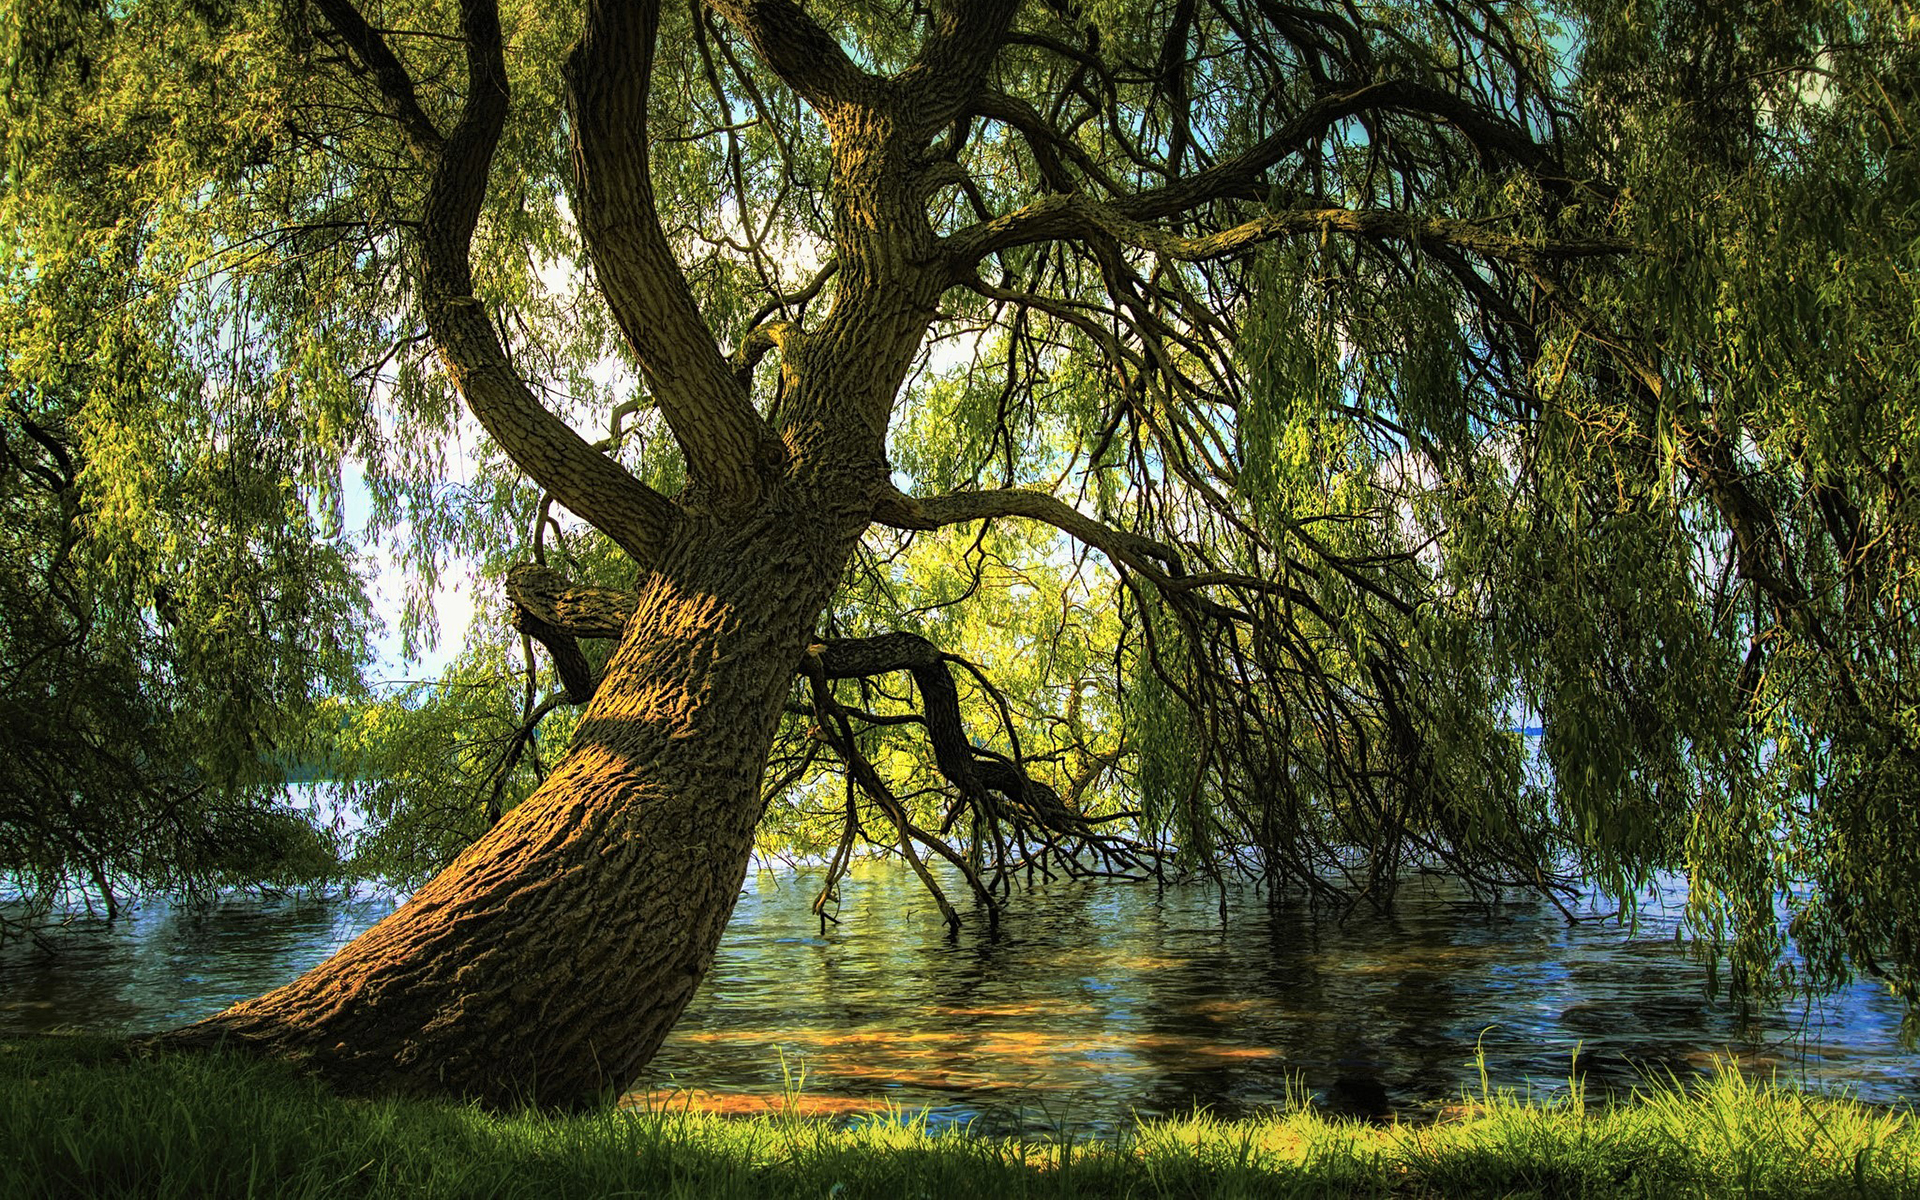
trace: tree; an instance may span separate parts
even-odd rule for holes
[[[1284,5],[1271,0],[866,2],[588,0],[578,11],[523,3],[315,0],[16,11],[12,190],[35,195],[104,142],[141,165],[130,270],[173,312],[182,276],[222,281],[210,320],[235,319],[325,456],[362,455],[392,520],[409,517],[425,555],[460,540],[524,562],[505,576],[514,626],[549,654],[560,690],[521,713],[582,704],[565,757],[395,915],[297,982],[170,1037],[292,1055],[344,1087],[580,1106],[631,1080],[688,1001],[724,928],[773,785],[818,789],[818,763],[836,758],[848,788],[837,855],[880,826],[915,867],[945,856],[989,915],[1020,870],[1247,870],[1283,886],[1384,903],[1409,871],[1447,869],[1480,888],[1563,891],[1585,876],[1625,901],[1659,869],[1688,870],[1700,929],[1748,993],[1765,987],[1784,898],[1819,971],[1870,969],[1915,994],[1914,688],[1905,489],[1913,257],[1911,11],[1883,5],[1728,6]],[[1023,648],[1066,672],[1013,698],[927,635],[967,625],[914,612],[946,556],[975,577],[1028,565],[1059,615],[1024,618]],[[485,495],[435,496],[419,448],[459,396],[510,468]],[[1785,218],[1838,189],[1885,236]],[[603,574],[568,574],[560,508],[592,527]],[[903,797],[884,749],[916,745],[940,789]],[[1105,657],[1036,652],[1046,629],[1111,636]],[[1036,754],[1012,736],[1049,695],[1061,718]],[[1777,268],[1839,270],[1845,295]],[[1816,331],[1838,307],[1850,322],[1831,344]],[[1517,727],[1545,727],[1537,759]]]
[[[63,272],[43,260],[12,278],[14,303],[2,319],[9,371],[0,374],[0,781],[0,870],[12,911],[0,921],[0,936],[37,930],[54,908],[81,899],[115,917],[127,896],[150,888],[201,894],[220,886],[325,882],[340,873],[330,829],[287,803],[283,786],[289,763],[307,751],[308,717],[321,694],[351,695],[359,688],[367,615],[349,551],[320,537],[293,484],[287,431],[251,405],[228,406],[211,442],[200,410],[218,375],[177,363],[109,379],[98,361],[140,362],[141,346],[115,329],[88,348],[48,336],[54,327],[83,328],[125,293],[92,271]]]

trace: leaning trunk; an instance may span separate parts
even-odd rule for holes
[[[229,1043],[295,1059],[347,1091],[471,1097],[491,1106],[581,1107],[626,1087],[666,1037],[710,963],[750,861],[768,750],[800,653],[864,522],[845,514],[764,513],[740,526],[683,537],[639,590],[639,606],[564,759],[541,788],[391,916],[293,983],[162,1039],[175,1044]]]

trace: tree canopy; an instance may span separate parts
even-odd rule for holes
[[[495,599],[448,679],[348,713],[344,743],[366,765],[356,795],[380,820],[362,866],[406,877],[533,873],[532,830],[650,788],[840,867],[862,843],[952,866],[987,917],[1034,874],[1239,873],[1346,902],[1385,903],[1411,873],[1444,870],[1486,894],[1595,886],[1627,906],[1662,871],[1686,875],[1691,929],[1745,995],[1793,978],[1828,984],[1863,970],[1920,999],[1920,685],[1915,674],[1914,442],[1920,17],[1908,2],[1279,3],[1274,0],[732,0],[534,4],[513,0],[161,0],[8,6],[8,359],[17,413],[66,397],[81,505],[117,547],[170,505],[156,463],[183,445],[266,472],[278,520],[251,525],[316,608],[265,616],[300,680],[318,679],[312,631],[347,611],[346,559],[311,528],[355,463],[414,570],[414,620],[446,562],[470,560]],[[628,838],[720,861],[725,838],[663,815]],[[124,620],[142,636],[174,625],[156,591],[132,592]],[[445,484],[466,411],[483,431],[465,485]],[[183,533],[151,561],[184,562],[218,540]],[[724,773],[747,773],[752,800],[722,799]],[[437,881],[420,911],[466,903]]]
[[[274,365],[245,355],[245,317],[228,308],[229,281],[178,256],[196,252],[145,223],[155,214],[150,163],[130,138],[41,109],[28,111],[16,90],[6,134],[11,161],[5,195],[7,300],[0,317],[0,723],[0,878],[31,920],[83,894],[114,915],[123,893],[159,888],[201,892],[230,883],[308,883],[340,874],[329,831],[285,801],[285,767],[312,753],[312,721],[321,702],[358,694],[369,619],[354,549],[324,531],[311,491],[310,427],[291,414]],[[44,120],[67,141],[35,142],[28,134]],[[44,99],[55,106],[76,96],[54,89]]]

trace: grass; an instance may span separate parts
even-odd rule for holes
[[[1914,1115],[1747,1082],[1729,1071],[1696,1090],[1652,1086],[1620,1104],[1542,1103],[1490,1092],[1434,1125],[1373,1127],[1296,1110],[1253,1121],[1182,1120],[1144,1123],[1111,1142],[1011,1140],[930,1131],[917,1120],[874,1121],[852,1129],[795,1117],[724,1118],[685,1112],[610,1110],[586,1116],[492,1115],[453,1104],[341,1099],[281,1066],[226,1057],[132,1056],[112,1041],[71,1036],[0,1041],[0,1197],[527,1197],[531,1200],[613,1196],[885,1198],[1125,1196],[1130,1197],[1920,1197],[1920,1123]]]

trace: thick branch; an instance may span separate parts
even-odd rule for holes
[[[597,690],[599,681],[574,636],[541,620],[524,607],[514,606],[510,620],[516,630],[540,642],[550,656],[565,691],[567,702],[574,704],[587,704]]]
[[[1319,606],[1311,596],[1286,583],[1235,572],[1189,573],[1181,555],[1167,544],[1108,525],[1075,509],[1049,494],[1020,488],[956,493],[921,500],[895,491],[883,498],[874,513],[874,520],[890,527],[913,530],[930,530],[976,520],[1017,517],[1042,521],[1093,547],[1148,581],[1163,595],[1187,604],[1211,616],[1238,619],[1235,612],[1199,595],[1201,588],[1222,587],[1279,596],[1316,610]]]
[[[1216,233],[1195,237],[1181,236],[1129,219],[1119,209],[1077,193],[1049,195],[992,221],[967,229],[950,241],[957,267],[965,271],[987,254],[1044,240],[1088,240],[1103,236],[1138,249],[1184,261],[1202,261],[1231,256],[1259,244],[1282,237],[1328,233],[1449,245],[1488,257],[1523,263],[1557,259],[1605,256],[1639,251],[1639,246],[1624,239],[1604,237],[1534,241],[1490,232],[1477,222],[1423,217],[1386,209],[1360,210],[1326,207],[1266,213]]]
[[[586,28],[567,65],[581,226],[598,281],[664,415],[684,453],[691,478],[721,505],[750,503],[759,496],[762,473],[781,462],[782,447],[728,367],[697,306],[660,224],[648,158],[647,128],[651,70],[658,24],[658,1],[595,0],[589,6]]]
[[[379,32],[373,28],[350,0],[315,0],[315,6],[373,75],[376,85],[391,106],[415,149],[424,155],[437,154],[445,144],[442,133],[419,104],[414,80]]]
[[[534,564],[524,564],[511,569],[506,586],[512,603],[552,629],[570,636],[616,639],[621,636],[638,603],[635,594],[614,589],[573,585],[557,572]]]
[[[426,321],[453,383],[487,431],[534,481],[637,558],[653,557],[678,517],[672,504],[587,444],[566,422],[542,406],[509,363],[485,307],[473,297],[469,246],[484,199],[493,156],[508,110],[509,94],[497,8],[492,0],[462,0],[462,28],[467,47],[468,88],[460,120],[446,140],[430,185],[422,221]]]
[[[753,372],[766,353],[779,348],[785,356],[792,357],[793,348],[804,335],[801,329],[792,322],[778,321],[756,326],[743,338],[731,357],[731,366],[743,386],[750,384]]]
[[[1125,215],[1140,221],[1172,216],[1227,198],[1260,199],[1266,194],[1260,176],[1270,167],[1306,149],[1339,122],[1365,112],[1399,112],[1428,117],[1453,125],[1484,153],[1513,161],[1536,171],[1555,167],[1551,155],[1517,128],[1459,98],[1434,88],[1404,80],[1385,80],[1321,97],[1274,133],[1242,153],[1182,177],[1161,188],[1137,194],[1117,203]]]
[[[1017,0],[947,0],[935,15],[933,31],[917,57],[898,77],[902,105],[910,124],[908,136],[915,144],[923,144],[960,114],[970,99],[977,93],[1019,5]]]
[[[1161,543],[1107,525],[1074,509],[1048,493],[1018,489],[950,493],[939,497],[920,499],[894,491],[875,509],[875,521],[899,529],[926,530],[977,520],[1012,516],[1043,520],[1157,582],[1170,578],[1159,564],[1178,562],[1176,552]]]
[[[707,0],[707,5],[741,31],[758,57],[784,82],[816,110],[824,112],[862,98],[871,99],[878,95],[880,81],[857,66],[838,42],[792,0]]]
[[[585,704],[597,690],[598,680],[576,639],[583,636],[617,638],[638,602],[632,594],[597,588],[570,588],[557,572],[526,563],[509,571],[508,582],[512,626],[542,644],[551,658],[571,704]]]
[[[1048,195],[1011,213],[955,232],[945,241],[959,274],[995,250],[1042,241],[1084,238],[1097,233],[1119,236],[1106,226],[1145,230],[1144,222],[1178,216],[1225,199],[1260,201],[1268,194],[1262,175],[1276,164],[1307,149],[1339,122],[1365,112],[1398,111],[1428,117],[1454,125],[1483,151],[1539,170],[1553,167],[1552,157],[1517,128],[1437,89],[1399,80],[1387,80],[1323,96],[1279,129],[1241,153],[1153,190],[1114,198],[1095,221],[1091,201],[1081,196]],[[992,115],[1021,130],[1030,142],[1043,135],[1030,114],[998,101]],[[1238,227],[1227,232],[1247,241],[1294,232],[1315,232],[1326,226],[1310,222],[1298,229]],[[1175,257],[1215,257],[1197,248]],[[1272,214],[1277,218],[1291,218],[1294,214]],[[1482,238],[1488,246],[1502,241]]]

